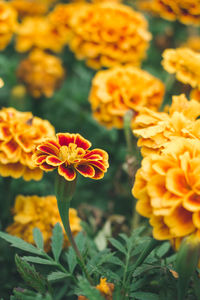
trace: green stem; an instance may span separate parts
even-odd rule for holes
[[[87,271],[83,258],[77,246],[72,234],[69,219],[69,211],[71,200],[73,196],[75,190],[76,184],[76,179],[72,181],[66,181],[63,176],[58,175],[57,177],[56,184],[56,191],[57,203],[62,222],[66,233],[70,243],[74,250],[76,254],[78,262],[84,273],[89,282],[92,284],[92,280],[90,276]]]
[[[129,110],[129,112],[128,110],[124,116],[124,132],[127,145],[127,148],[128,156],[132,156],[133,154],[133,135],[130,129],[131,122],[133,118],[134,114],[135,113],[131,110]]]

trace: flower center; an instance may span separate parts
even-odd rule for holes
[[[67,164],[73,163],[76,158],[77,158],[78,154],[78,148],[76,144],[74,144],[71,143],[67,146],[63,146],[60,148],[59,157],[62,161],[69,163]]]

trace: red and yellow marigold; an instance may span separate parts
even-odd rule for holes
[[[20,80],[26,84],[28,90],[34,98],[38,98],[42,96],[51,97],[56,89],[58,88],[63,80],[65,72],[62,66],[61,60],[55,56],[48,54],[43,51],[39,49],[35,49],[29,54],[28,58],[23,60],[20,64],[17,71],[17,75]]]
[[[192,138],[200,140],[200,120],[196,118],[198,118],[200,114],[200,104],[197,100],[192,100],[188,101],[184,94],[177,96],[173,96],[173,101],[168,113],[166,112],[156,112],[147,108],[142,108],[138,116],[136,116],[133,126],[134,129],[133,132],[136,136],[139,136],[138,145],[140,147],[142,147],[142,154],[145,156],[150,153],[158,153],[164,148],[166,143],[181,136],[186,137]]]
[[[34,244],[33,234],[33,230],[35,227],[39,228],[43,236],[44,242],[44,247],[46,251],[50,250],[52,231],[55,224],[59,222],[62,228],[64,233],[64,230],[57,206],[57,201],[55,196],[50,196],[40,197],[35,195],[33,196],[27,196],[19,195],[16,197],[15,204],[13,209],[14,217],[14,221],[11,225],[7,227],[7,232],[13,235],[21,238],[29,243]],[[81,231],[80,219],[77,215],[76,209],[70,208],[69,211],[69,219],[72,232],[74,236]],[[69,242],[67,237],[68,236],[64,234],[64,246],[68,246]]]
[[[15,32],[17,25],[17,13],[16,11],[8,2],[0,0],[0,50],[4,50],[6,47],[10,42],[14,32]]]
[[[153,237],[161,241],[167,239],[178,242],[182,238],[192,234],[199,234],[200,232],[200,172],[200,140],[187,138],[178,137],[167,144],[161,154],[155,154],[149,155],[143,159],[141,168],[137,171],[136,178],[132,192],[137,201],[136,208],[139,214],[150,219],[149,221],[153,228]]]
[[[101,68],[102,66],[106,67],[110,67],[120,63],[131,63],[135,65],[139,65],[141,61],[145,56],[151,37],[146,21],[140,13],[135,11],[130,7],[120,4],[111,2],[107,3],[98,4],[87,4],[79,10],[74,15],[71,20],[71,25],[73,33],[69,43],[71,49],[75,54],[78,59],[85,59],[89,66],[95,69]]]
[[[85,139],[79,134],[61,133],[57,133],[57,139],[48,139],[46,140],[36,147],[36,151],[32,158],[35,164],[45,171],[51,171],[58,168],[58,174],[64,177],[67,181],[71,181],[76,178],[77,172],[86,177],[94,179],[99,179],[103,178],[105,172],[106,172],[109,165],[108,162],[108,154],[104,150],[98,149],[89,150],[91,143]]]
[[[96,289],[100,291],[101,295],[107,300],[112,300],[113,298],[112,293],[113,295],[114,289],[114,284],[112,283],[108,283],[106,278],[100,278],[100,282],[96,287]],[[79,296],[78,299],[79,300],[88,300],[87,298],[83,296]]]
[[[123,128],[123,118],[126,112],[131,109],[137,114],[141,107],[148,107],[154,110],[158,109],[162,101],[164,93],[164,86],[162,82],[147,72],[138,68],[129,65],[127,66],[118,66],[108,70],[99,71],[95,76],[92,82],[92,86],[89,98],[91,105],[94,117],[96,119],[102,124],[109,128],[112,127]]]
[[[40,143],[43,138],[48,136],[51,137],[55,134],[53,126],[46,120],[43,120],[37,117],[34,117],[31,112],[20,112],[12,108],[4,108],[0,110],[0,175],[4,177],[10,176],[14,178],[22,177],[26,180],[32,180],[30,179],[39,180],[42,178],[42,170],[35,165],[32,160],[33,152],[36,146]]]

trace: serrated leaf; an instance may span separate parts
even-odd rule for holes
[[[34,228],[33,231],[33,235],[35,243],[38,248],[42,250],[44,249],[44,244],[43,237],[41,232],[38,228]]]
[[[159,296],[156,294],[151,293],[147,292],[135,292],[130,295],[133,297],[134,297],[138,300],[159,300]]]
[[[164,242],[161,246],[156,249],[156,254],[158,257],[162,257],[167,254],[168,251],[170,250],[171,246],[169,242]]]
[[[54,257],[57,262],[59,261],[59,259],[63,246],[63,231],[61,226],[58,222],[54,227],[53,230],[52,241],[52,245],[51,243],[52,250]]]
[[[109,242],[118,250],[124,254],[126,255],[127,251],[123,245],[117,240],[113,238],[109,238]]]
[[[47,277],[48,281],[56,281],[61,280],[72,276],[71,275],[70,273],[66,273],[58,271],[59,272],[54,272],[50,273]]]
[[[70,273],[73,274],[73,272],[77,264],[77,260],[76,255],[73,248],[70,246],[68,250],[68,253],[66,253],[67,262],[68,264]]]
[[[58,264],[56,262],[51,260],[45,259],[39,257],[29,256],[24,256],[23,259],[29,262],[35,263],[38,264],[48,265],[52,265],[54,266]]]
[[[10,243],[11,243],[11,246],[28,252],[42,256],[44,256],[44,253],[39,249],[38,249],[32,245],[19,238],[8,234],[3,232],[0,232],[0,237]]]

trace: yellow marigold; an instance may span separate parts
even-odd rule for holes
[[[11,0],[10,3],[16,10],[21,18],[22,17],[29,15],[41,15],[45,14],[48,10],[48,5],[45,3],[38,0]]]
[[[64,70],[61,63],[60,59],[52,55],[46,53],[39,49],[35,49],[29,54],[28,58],[23,60],[20,64],[17,71],[17,75],[20,80],[26,84],[28,90],[33,97],[37,98],[43,95],[47,97],[51,97],[56,89],[59,87],[64,77]]]
[[[112,283],[107,283],[107,279],[105,278],[100,278],[100,285],[99,283],[96,287],[96,289],[100,291],[101,295],[107,300],[111,300],[113,299],[112,295],[114,290],[114,284]],[[79,296],[78,299],[79,300],[88,300],[87,298],[83,296]]]
[[[168,73],[173,74],[175,73],[178,80],[186,84],[190,84],[193,87],[200,86],[200,53],[195,52],[192,50],[188,48],[179,48],[175,49],[166,49],[163,53],[163,59],[162,64],[164,68]]]
[[[137,112],[139,111],[141,106],[145,106],[155,110],[157,110],[161,103],[164,93],[164,86],[161,81],[145,71],[132,66],[118,66],[108,70],[99,71],[93,79],[92,86],[89,98],[91,104],[94,117],[102,124],[108,127],[108,128],[113,126],[119,128],[123,128],[123,118],[126,112],[131,109]]]
[[[101,4],[85,4],[81,10],[77,11],[71,19],[71,23],[73,34],[69,44],[72,51],[74,51],[78,59],[86,59],[87,64],[92,68],[97,69],[103,66],[110,67],[120,63],[131,63],[138,66],[144,57],[152,35],[147,31],[147,23],[143,16],[138,12],[136,12],[129,7],[121,4],[113,3],[103,3]]]
[[[181,136],[193,138],[200,139],[200,133],[199,128],[200,124],[200,120],[197,119],[200,114],[200,103],[194,100],[188,101],[184,94],[177,96],[173,96],[172,104],[169,110],[169,113],[165,112],[155,112],[147,108],[141,108],[139,115],[135,119],[133,126],[136,129],[132,130],[135,135],[140,137],[138,141],[138,146],[142,148],[142,153],[144,156],[150,153],[155,152],[159,152],[164,148],[166,143]]]
[[[21,238],[29,243],[34,244],[33,234],[33,230],[35,227],[39,228],[42,233],[44,241],[44,247],[46,251],[50,250],[52,230],[55,224],[59,222],[63,230],[63,233],[65,232],[62,223],[57,206],[57,201],[55,196],[50,196],[40,197],[35,195],[33,196],[27,196],[19,195],[16,197],[15,204],[13,209],[14,217],[14,222],[7,228],[7,232],[13,235]],[[80,219],[77,215],[76,209],[70,208],[69,213],[69,218],[71,229],[74,236],[81,231]],[[64,234],[64,245],[68,247],[69,243],[66,235]]]
[[[47,121],[33,116],[31,112],[20,112],[12,108],[4,108],[0,110],[0,175],[4,177],[10,176],[16,178],[22,177],[27,181],[32,179],[36,180],[40,180],[42,176],[42,170],[35,165],[32,160],[32,155],[35,148],[41,141],[43,138],[48,136],[51,137],[55,134],[53,126]]]
[[[173,241],[173,239],[179,239],[191,234],[199,232],[200,226],[200,187],[199,183],[200,179],[200,140],[187,138],[177,137],[176,139],[168,143],[162,153],[150,155],[144,158],[142,162],[142,167],[137,171],[136,178],[132,192],[134,196],[138,199],[136,209],[141,215],[150,219],[150,223],[153,228],[153,235],[156,239],[161,240],[168,239]]]
[[[15,10],[10,4],[5,1],[0,1],[0,50],[4,50],[9,43],[12,37],[12,36],[16,29],[17,23],[17,14]]]

